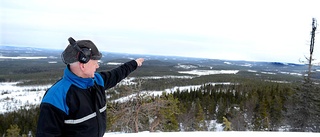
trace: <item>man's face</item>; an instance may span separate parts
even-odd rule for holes
[[[99,68],[98,60],[89,60],[89,62],[85,64],[83,64],[85,68],[84,71],[84,75],[85,73],[86,78],[92,78],[94,77],[94,73],[95,73],[97,68]]]

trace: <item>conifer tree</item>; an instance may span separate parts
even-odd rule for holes
[[[231,126],[231,122],[229,122],[229,120],[225,117],[223,117],[223,119],[224,131],[231,131],[232,130]]]
[[[198,98],[196,101],[195,116],[195,130],[198,131],[204,131],[206,129],[205,118],[205,117],[202,106],[201,107],[200,101]]]
[[[179,124],[176,116],[180,113],[180,111],[178,107],[179,101],[178,99],[173,98],[173,95],[171,94],[170,93],[167,97],[167,103],[160,111],[160,112],[164,117],[163,123],[164,127],[164,131],[178,131],[179,127]]]
[[[220,97],[217,104],[217,109],[218,107],[216,114],[217,112],[217,120],[219,123],[223,122],[223,117],[226,113],[227,105],[226,100],[225,102],[226,99],[222,97]]]
[[[272,99],[270,106],[270,122],[272,130],[276,130],[277,127],[279,127],[282,119],[282,113],[283,107],[282,109],[283,103],[281,102],[283,102],[280,97],[280,92],[278,88],[275,89],[273,89],[278,91],[272,91]]]
[[[296,88],[295,93],[292,97],[292,104],[288,106],[288,116],[290,125],[293,127],[292,131],[306,131],[319,132],[320,130],[320,98],[319,85],[316,85],[314,79],[312,79],[312,68],[314,59],[313,58],[313,54],[315,41],[315,37],[317,25],[316,19],[314,17],[312,20],[312,27],[311,36],[309,57],[308,58],[306,57],[308,63],[308,67],[307,74],[301,86]]]
[[[20,127],[19,129],[18,125],[14,124],[15,125],[10,125],[10,127],[11,128],[7,129],[7,137],[18,137],[20,132]]]

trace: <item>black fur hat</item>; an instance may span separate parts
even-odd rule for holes
[[[102,56],[98,49],[92,41],[88,40],[80,40],[76,41],[73,41],[76,43],[72,43],[69,41],[70,43],[63,52],[61,56],[62,59],[65,64],[70,64],[79,61],[79,55],[84,53],[85,50],[83,49],[86,49],[86,51],[89,51],[88,56],[85,52],[86,57],[88,57],[88,59],[96,60],[100,60]],[[71,38],[72,40],[74,39],[72,38]],[[77,46],[79,47],[76,47]]]

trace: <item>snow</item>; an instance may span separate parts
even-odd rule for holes
[[[262,72],[260,73],[265,74],[276,75],[276,73],[270,72]]]
[[[286,74],[293,75],[301,76],[303,75],[299,73],[287,72],[279,72],[282,74]]]
[[[239,65],[241,66],[248,67],[252,67],[254,65],[247,63],[243,64],[245,65]]]
[[[174,67],[178,68],[189,69],[193,69],[198,68],[198,67],[194,65],[190,65],[178,64],[179,65]]]
[[[40,104],[43,96],[45,92],[51,85],[28,86],[18,86],[16,85],[20,82],[0,82],[0,114],[2,113],[14,111],[21,108],[22,107],[30,105],[36,105]],[[239,71],[237,70],[196,70],[192,71],[183,71],[179,73],[187,73],[196,75],[201,76],[199,75],[221,74],[235,74]],[[139,93],[146,94],[151,94],[156,95],[154,96],[160,95],[164,92],[171,93],[179,89],[180,91],[198,88],[202,85],[191,85],[189,86],[182,86],[178,87],[178,86],[168,89],[163,90],[165,91],[142,91]],[[151,79],[172,78],[182,78],[191,79],[195,77],[193,76],[163,76],[161,77],[143,77],[140,79]],[[133,80],[137,79],[133,77],[128,77],[120,82],[119,84],[122,85],[129,85],[136,84]],[[116,101],[122,102],[128,100],[134,96],[136,95],[134,94],[132,95],[115,100]],[[229,84],[227,83],[208,83],[211,84]]]
[[[179,76],[169,75],[166,75],[162,76],[151,76],[141,77],[138,79],[170,79],[168,78],[173,79],[191,79],[195,77],[193,76]],[[130,85],[137,84],[137,83],[132,81],[136,80],[136,78],[134,77],[128,77],[126,78],[119,82],[121,83],[118,84],[123,85]]]
[[[187,86],[176,86],[172,88],[159,91],[140,91],[139,95],[140,94],[141,95],[149,94],[148,95],[160,96],[163,92],[168,93],[173,93],[173,92],[178,90],[180,91],[184,91],[188,90],[189,91],[191,89],[197,89],[201,87],[203,85],[191,85]],[[131,94],[131,95],[124,97],[114,100],[114,102],[124,102],[128,101],[137,95],[137,94]],[[229,82],[218,82],[216,83],[205,83],[208,84],[214,85],[219,84],[225,84],[223,85],[232,84]]]
[[[251,72],[256,73],[258,71],[254,70],[248,70],[248,72]]]
[[[135,82],[131,82],[136,79],[133,77],[128,77],[126,78],[121,81],[120,81],[119,85],[133,85],[138,83]]]
[[[232,131],[216,132],[206,131],[186,132],[152,132],[144,131],[146,132],[132,133],[105,133],[104,137],[151,137],[149,136],[156,137],[184,137],[188,136],[193,137],[193,136],[198,137],[246,137],[293,137],[319,137],[320,133],[300,132],[271,132],[246,131]]]
[[[124,63],[112,62],[108,62],[107,65],[120,65]]]
[[[271,80],[264,80],[267,81],[277,83],[291,83],[287,81],[283,81]]]
[[[21,56],[15,57],[10,57],[0,56],[0,59],[45,59],[48,57],[25,57]]]
[[[233,63],[227,62],[223,62],[226,64],[231,65]]]
[[[174,79],[191,79],[195,77],[191,76],[178,76],[169,75],[165,76],[159,76],[145,77],[141,77],[141,79],[164,79],[162,78],[167,79],[169,78]]]
[[[239,72],[239,70],[192,70],[190,71],[178,71],[179,73],[188,74],[196,75],[201,76],[205,75],[220,74],[235,74]]]
[[[20,82],[1,82],[0,85],[0,113],[9,112],[20,109],[21,107],[31,105],[39,105],[45,92],[51,85],[35,86],[18,86],[16,85]]]
[[[52,86],[50,85],[26,86],[18,86],[16,85],[20,82],[0,82],[0,113],[11,112],[19,109],[22,107],[30,105],[39,105],[46,90]],[[146,94],[153,95],[157,96],[162,94],[163,92],[170,93],[171,93],[177,90],[183,91],[192,89],[196,89],[203,85],[190,85],[188,86],[176,86],[172,88],[163,90],[161,91],[140,91],[140,94]],[[137,84],[133,82],[131,82],[135,79],[134,77],[130,77],[123,80],[119,84],[129,85],[132,84]],[[113,101],[118,102],[123,102],[128,100],[135,96],[137,94],[133,94]],[[230,82],[227,82],[223,83],[206,83],[209,84],[213,84],[211,85],[220,84],[230,84]],[[166,77],[168,76],[163,76]],[[150,78],[152,77],[147,77]]]

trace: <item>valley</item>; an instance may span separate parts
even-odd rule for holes
[[[100,68],[96,71],[102,71],[109,70],[129,60],[141,57],[145,58],[144,65],[119,84],[119,86],[137,83],[138,79],[144,81],[140,90],[152,92],[172,91],[178,87],[189,87],[193,85],[200,85],[204,83],[211,83],[234,82],[249,80],[262,80],[280,83],[288,83],[302,81],[306,66],[299,64],[293,64],[269,62],[234,61],[228,60],[209,59],[172,56],[140,55],[136,55],[121,53],[115,53],[103,52],[103,57],[100,62]],[[63,74],[63,70],[65,66],[62,62],[60,56],[61,51],[48,49],[21,48],[6,46],[8,47],[0,47],[0,63],[2,64],[0,68],[0,113],[13,111],[25,106],[39,104],[44,93],[50,86],[60,79]],[[119,98],[109,97],[116,100],[124,96],[116,96]]]

